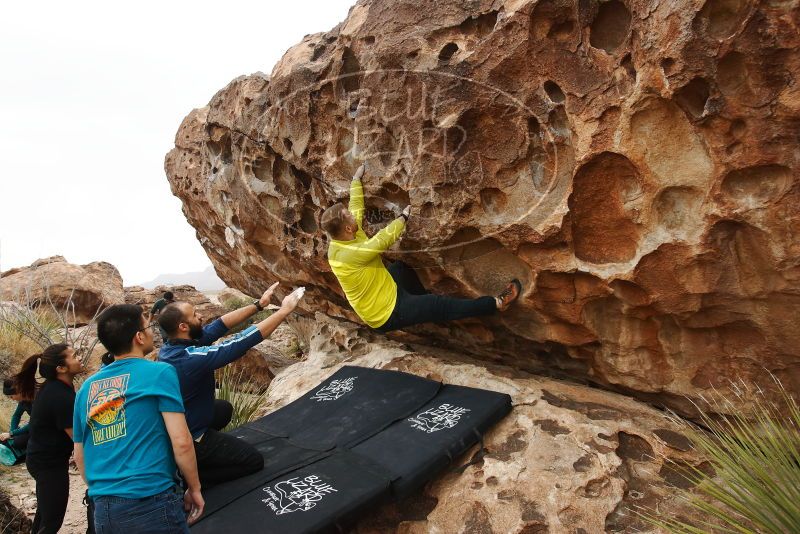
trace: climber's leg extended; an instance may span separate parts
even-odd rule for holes
[[[522,292],[522,286],[519,280],[514,279],[496,296],[485,296],[472,299],[457,298],[431,294],[415,295],[408,292],[398,284],[397,300],[393,311],[386,323],[376,330],[383,332],[387,332],[422,323],[436,323],[467,318],[484,316],[507,310]]]
[[[421,282],[415,270],[405,263],[401,261],[395,261],[387,268],[390,274],[397,285],[411,295],[422,295],[429,294]]]
[[[494,314],[497,310],[497,305],[495,297],[487,296],[471,299],[456,298],[433,294],[419,295],[412,295],[398,287],[398,296],[394,311],[387,322],[377,329],[383,333],[421,323],[435,323]]]

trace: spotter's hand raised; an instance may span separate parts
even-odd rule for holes
[[[275,290],[278,286],[280,282],[276,282],[267,289],[259,300],[262,307],[266,307],[270,302],[272,296]]]

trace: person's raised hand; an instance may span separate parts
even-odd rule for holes
[[[199,519],[203,512],[205,503],[200,490],[196,489],[197,490],[187,490],[184,495],[184,509],[187,514],[187,521],[189,525],[193,524]]]
[[[272,296],[275,290],[278,286],[280,282],[276,282],[267,289],[259,300],[262,307],[266,307],[270,302]]]
[[[358,167],[353,176],[353,180],[361,180],[364,174],[366,163],[367,162],[364,162]]]
[[[281,310],[288,312],[293,311],[297,306],[304,294],[305,288],[298,288],[285,297],[282,302],[281,306]]]

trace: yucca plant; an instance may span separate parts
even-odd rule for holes
[[[706,457],[713,465],[715,473],[708,473],[696,468],[687,468],[683,475],[698,483],[693,491],[681,490],[681,495],[689,506],[706,518],[693,524],[673,518],[658,517],[650,511],[643,514],[647,521],[672,533],[695,534],[714,532],[749,534],[783,534],[800,532],[800,409],[794,399],[774,376],[779,394],[778,402],[770,402],[760,390],[754,391],[743,383],[732,388],[737,403],[732,402],[730,397],[717,393],[704,400],[708,407],[700,410],[700,422],[708,431],[700,430],[685,422],[681,423],[693,442],[698,453]],[[744,414],[739,407],[745,402],[753,408]]]
[[[217,398],[231,403],[233,407],[233,413],[231,421],[224,430],[230,430],[253,420],[264,404],[266,399],[266,388],[256,391],[247,380],[246,369],[235,370],[232,366],[228,365],[217,371],[216,376],[218,387]]]
[[[15,354],[32,354],[30,344],[35,344],[41,350],[54,343],[67,343],[74,348],[79,359],[84,363],[88,360],[98,342],[94,333],[96,320],[103,308],[102,302],[85,328],[75,328],[77,315],[73,298],[75,291],[74,287],[63,306],[59,307],[51,298],[49,287],[45,282],[45,296],[42,302],[34,298],[30,287],[26,288],[23,294],[18,295],[16,301],[0,306],[0,334],[4,343],[11,343],[18,339],[17,347],[26,349]]]

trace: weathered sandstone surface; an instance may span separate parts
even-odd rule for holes
[[[484,458],[461,472],[453,471],[441,474],[417,494],[401,502],[384,506],[361,519],[355,533],[395,532],[426,534],[431,532],[532,533],[552,533],[655,532],[633,512],[657,509],[662,515],[697,518],[696,513],[684,508],[675,488],[689,488],[693,485],[678,473],[687,465],[710,468],[692,449],[683,429],[658,411],[632,399],[617,394],[547,378],[537,377],[506,367],[489,365],[444,351],[392,342],[342,321],[333,321],[318,314],[304,341],[310,349],[307,358],[275,377],[268,392],[268,412],[297,398],[345,364],[404,371],[449,383],[506,392],[513,398],[513,411],[484,437]],[[470,461],[478,450],[478,446],[454,462],[456,467]]]
[[[38,260],[27,267],[16,268],[2,273],[0,277],[0,300],[13,301],[49,307],[51,302],[59,312],[65,312],[66,320],[77,325],[86,324],[94,317],[98,310],[124,301],[122,279],[117,269],[108,262],[94,262],[84,265],[69,264],[61,255]]]
[[[308,287],[304,308],[354,320],[326,260],[327,241],[318,226],[323,208],[346,197],[349,177],[366,160],[367,230],[379,228],[410,203],[414,211],[407,232],[389,256],[417,267],[424,282],[435,292],[466,296],[494,293],[512,276],[525,282],[525,294],[511,312],[490,319],[412,329],[415,335],[523,370],[569,375],[691,413],[685,398],[740,378],[770,388],[772,371],[791,391],[800,391],[800,213],[800,50],[800,5],[795,1],[665,0],[478,0],[467,2],[363,0],[330,32],[308,36],[288,51],[269,76],[261,73],[237,78],[184,120],[164,164],[173,190],[223,280],[254,295],[275,281]]]

